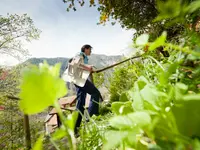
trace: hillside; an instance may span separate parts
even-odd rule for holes
[[[119,55],[117,56],[108,56],[100,54],[91,54],[93,55],[89,56],[89,64],[91,64],[95,66],[95,67],[99,69],[117,62],[123,57]],[[63,64],[61,66],[61,74],[63,73],[67,65],[68,61],[71,58],[60,57],[56,57],[58,58],[31,58],[29,59],[25,62],[23,63],[30,63],[35,65],[39,65],[39,63],[42,63],[45,59],[49,65],[56,65],[54,64],[59,63]]]

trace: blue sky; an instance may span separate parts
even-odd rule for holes
[[[26,13],[33,19],[35,26],[41,30],[42,32],[39,40],[33,41],[27,45],[27,49],[28,48],[32,57],[71,57],[80,51],[80,47],[87,42],[93,46],[93,53],[100,54],[112,55],[116,55],[124,53],[126,48],[131,44],[131,40],[134,30],[126,30],[121,28],[119,24],[113,26],[109,23],[105,26],[97,25],[99,18],[99,13],[96,8],[89,8],[88,5],[78,9],[76,12],[72,11],[68,12],[66,11],[67,5],[61,0],[0,0],[0,14],[3,15],[15,13],[20,14]],[[13,59],[2,60],[6,63],[10,63],[14,62]]]

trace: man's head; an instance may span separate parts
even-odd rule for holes
[[[86,44],[82,46],[81,51],[82,52],[84,52],[88,57],[91,53],[92,46],[91,46],[87,44]]]

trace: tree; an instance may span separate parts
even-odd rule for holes
[[[29,42],[34,39],[38,39],[40,34],[40,30],[35,27],[31,18],[26,15],[28,14],[19,15],[15,14],[13,15],[8,14],[6,17],[2,16],[0,16],[0,54],[5,54],[13,57],[19,59],[23,56],[27,56],[28,54],[28,50],[23,48],[23,42],[25,41]]]
[[[114,20],[118,20],[121,23],[122,27],[131,28],[133,28],[139,31],[140,30],[148,27],[147,25],[157,16],[158,12],[156,8],[155,0],[131,0],[133,1],[127,0],[114,0],[110,1],[104,0],[98,0],[98,4],[97,5],[100,12],[100,23],[105,23],[105,22],[110,20],[110,19]],[[69,1],[63,0],[66,3],[70,3],[68,8],[73,8],[75,11],[75,4],[74,0]],[[92,6],[96,6],[94,2],[94,0],[90,0],[90,5]],[[78,3],[82,6],[85,2],[83,1]]]
[[[136,36],[144,33],[148,33],[153,34],[152,39],[153,40],[156,38],[165,30],[168,32],[168,38],[170,39],[175,36],[180,34],[184,27],[184,23],[192,23],[192,26],[195,26],[196,22],[198,21],[199,15],[198,13],[194,13],[194,11],[198,11],[197,2],[193,0],[182,0],[178,1],[168,0],[167,1],[161,0],[110,0],[112,1],[104,0],[100,0],[96,1],[96,5],[94,0],[90,0],[90,6],[97,6],[100,13],[100,19],[99,23],[102,24],[110,20],[115,21],[111,24],[115,24],[118,20],[122,27],[129,29],[136,29]],[[71,9],[76,10],[77,1],[82,7],[84,5],[86,0],[63,0],[64,2],[69,4],[67,10]],[[171,17],[167,18],[161,18],[155,22],[157,16],[162,14],[166,15],[167,14],[170,16],[174,15],[174,17],[180,17],[185,21],[181,23],[177,21],[177,18],[175,20]],[[194,10],[191,14],[191,9],[186,6],[190,6]],[[169,24],[172,20],[174,21],[174,25],[173,23],[170,27]],[[174,7],[176,4],[177,8],[175,10]]]
[[[18,107],[18,100],[14,100],[5,96],[9,95],[12,96],[16,96],[19,91],[18,87],[19,83],[21,69],[25,67],[24,65],[20,65],[10,68],[0,68],[0,106],[2,105],[4,109],[0,114],[0,128],[4,129],[0,131],[0,149],[16,149],[20,147],[23,147],[24,143],[23,139],[24,135],[23,126],[23,115]],[[8,55],[13,57],[17,59],[20,59],[25,56],[29,55],[28,51],[23,46],[24,42],[29,42],[34,39],[38,39],[40,34],[40,30],[35,27],[31,18],[26,15],[27,14],[21,15],[9,15],[9,14],[5,17],[0,15],[0,55]],[[34,132],[39,128],[34,125],[31,131]]]

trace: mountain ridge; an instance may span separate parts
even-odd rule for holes
[[[120,55],[113,55],[109,56],[104,54],[91,54],[93,55],[89,56],[89,64],[93,65],[96,67],[94,68],[100,69],[107,66],[111,65],[121,60],[122,58],[122,56]],[[61,75],[65,70],[66,66],[67,67],[69,59],[72,58],[62,57],[48,58],[42,57],[40,58],[35,57],[31,58],[22,63],[23,64],[28,64],[39,65],[39,64],[44,62],[45,59],[49,65],[55,65],[57,63],[61,63],[61,73],[60,71]]]

